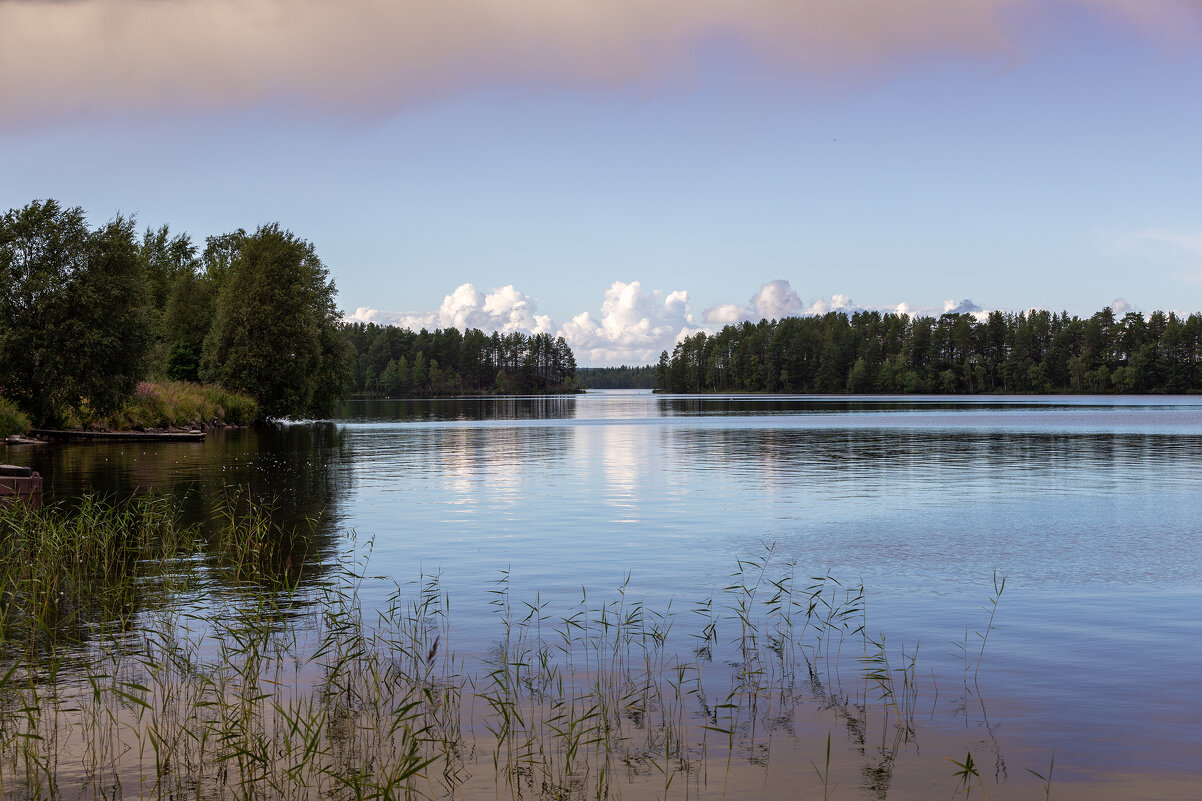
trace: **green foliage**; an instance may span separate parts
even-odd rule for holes
[[[271,224],[250,235],[243,229],[207,240],[202,257],[187,234],[172,234],[167,226],[147,230],[138,242],[132,220],[120,217],[91,231],[80,208],[64,208],[50,200],[35,202],[0,216],[0,394],[40,426],[74,427],[83,423],[123,427],[158,427],[203,421],[247,422],[246,416],[320,415],[334,408],[344,395],[354,368],[345,340],[337,326],[333,284],[310,244]],[[137,383],[147,376],[192,382],[204,380],[237,389],[239,396],[214,388],[220,397],[196,400],[194,391],[169,400],[144,396],[129,403]],[[26,424],[12,417],[6,427]]]
[[[26,432],[31,427],[31,423],[27,415],[22,412],[10,401],[0,396],[0,438]]]
[[[947,759],[958,769],[951,775],[958,780],[957,795],[962,794],[966,797],[970,797],[974,786],[979,786],[985,795],[985,790],[983,781],[970,751],[968,751],[963,762],[947,757]]]
[[[148,229],[144,232],[139,251],[145,263],[151,303],[157,309],[164,308],[176,280],[181,276],[195,273],[197,266],[197,249],[187,234],[171,235],[167,224],[157,229]]]
[[[861,357],[856,360],[848,377],[846,385],[847,393],[859,393],[870,392],[873,387],[873,382],[870,368],[864,357]]]
[[[94,248],[89,268],[76,284],[75,310],[67,330],[68,340],[73,345],[74,357],[82,361],[79,394],[93,409],[104,410],[115,409],[131,394],[144,373],[146,352],[151,340],[151,330],[142,265],[134,239],[134,220],[118,218],[97,230],[93,236]]]
[[[200,353],[188,343],[176,342],[171,348],[168,354],[165,370],[166,375],[170,380],[198,382],[199,376]]]
[[[189,269],[176,270],[166,294],[162,314],[163,341],[166,353],[163,369],[166,377],[174,380],[199,382],[201,359],[205,341],[213,322],[220,278],[228,273],[223,262],[227,237],[211,237],[202,262],[203,272],[194,262]]]
[[[1129,313],[1119,320],[1108,307],[1086,319],[1036,310],[1018,314],[991,313],[985,321],[953,312],[934,319],[868,311],[848,315],[839,311],[818,317],[792,318],[728,326],[716,334],[698,333],[678,343],[671,355],[664,351],[655,369],[657,390],[670,392],[939,393],[1065,393],[1069,392],[1180,393],[1202,391],[1202,313],[1183,318],[1171,313]]]
[[[25,410],[39,426],[65,418],[82,405],[105,413],[118,407],[132,392],[141,375],[151,334],[144,266],[134,239],[133,221],[120,217],[91,232],[80,208],[63,209],[53,200],[35,202],[0,217],[0,391]]]
[[[656,365],[630,366],[623,365],[618,367],[595,367],[577,368],[577,377],[582,386],[591,389],[653,389],[656,385]]]
[[[146,229],[139,247],[139,254],[145,268],[152,340],[147,359],[149,374],[160,375],[165,368],[174,344],[180,336],[172,329],[167,318],[167,309],[176,284],[180,279],[195,276],[198,266],[197,249],[187,234],[171,235],[167,224],[155,229]],[[194,372],[185,378],[196,380]],[[199,341],[195,352],[199,353]]]
[[[262,415],[269,418],[327,414],[343,396],[349,376],[349,361],[344,340],[338,335],[334,285],[311,244],[273,224],[261,227],[252,235],[237,235],[228,240],[216,302],[213,323],[204,341],[200,370],[202,380],[226,386],[255,398]]]
[[[131,600],[143,572],[155,572],[155,561],[186,556],[193,538],[177,525],[176,509],[164,500],[143,496],[114,505],[87,496],[70,510],[59,505],[35,511],[21,504],[0,506],[0,630],[0,644],[6,648],[16,645],[31,646],[50,638],[82,639],[99,623],[130,615],[136,610]]]
[[[378,393],[390,396],[477,394],[484,393],[519,394],[575,392],[577,373],[574,355],[563,337],[553,338],[548,334],[527,335],[519,332],[486,334],[478,329],[459,330],[451,329],[415,332],[397,327],[357,323],[342,325],[341,332],[353,355],[354,371],[352,386],[356,391]]]
[[[228,391],[218,386],[176,381],[154,383],[141,382],[132,398],[118,410],[106,416],[95,416],[85,422],[89,425],[112,430],[156,429],[217,424],[246,426],[258,419],[258,406],[252,398]]]

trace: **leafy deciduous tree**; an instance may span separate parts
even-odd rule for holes
[[[37,425],[50,424],[73,408],[86,404],[101,414],[112,410],[130,395],[142,375],[151,332],[144,263],[135,241],[133,220],[120,217],[91,232],[79,207],[64,209],[54,200],[38,201],[0,216],[0,391],[27,410]]]
[[[205,340],[200,377],[256,398],[265,417],[326,415],[343,395],[350,376],[350,356],[338,328],[334,285],[311,244],[272,223],[249,235],[232,235],[223,251],[229,258],[224,261],[213,324]]]

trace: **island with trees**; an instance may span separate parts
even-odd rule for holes
[[[836,393],[1188,393],[1202,390],[1202,314],[1181,315],[1157,311],[1146,317],[1135,311],[1119,316],[1109,307],[1085,319],[1044,310],[1016,313],[992,312],[981,320],[970,314],[950,313],[935,317],[864,311],[778,319],[727,326],[715,334],[699,332],[679,342],[671,354],[664,350],[656,367],[656,389],[672,393],[737,392]]]
[[[367,323],[343,324],[342,331],[352,354],[352,390],[358,393],[393,397],[480,394],[548,394],[576,392],[577,368],[573,352],[562,337],[553,338],[548,334],[502,333],[470,328],[463,331],[453,328],[414,332],[408,329]]]

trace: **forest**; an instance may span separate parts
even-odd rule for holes
[[[391,396],[576,392],[580,388],[654,388],[668,392],[936,393],[1184,393],[1202,390],[1202,315],[1100,311],[1085,319],[1047,311],[913,317],[872,311],[749,322],[687,337],[653,366],[578,369],[571,349],[561,336],[448,328],[431,331],[340,321],[334,283],[312,244],[275,224],[208,237],[202,247],[164,225],[137,234],[133,218],[118,217],[93,229],[80,210],[47,199],[0,215],[0,412],[5,430],[26,426],[67,427],[118,413],[147,379],[204,383],[245,397],[262,419],[331,414],[348,392]],[[142,387],[143,396],[174,394]]]
[[[340,327],[348,346],[353,367],[350,387],[353,392],[396,397],[410,395],[517,394],[575,392],[577,369],[573,352],[562,337],[554,338],[547,334],[485,332],[479,329],[458,330],[454,328],[419,331],[371,323],[346,323]]]
[[[93,229],[81,209],[46,199],[0,215],[0,398],[11,416],[19,412],[39,427],[71,427],[111,416],[131,400],[142,381],[150,380],[200,382],[244,395],[264,418],[327,413],[344,397],[351,369],[344,339],[339,335],[334,283],[312,244],[273,223],[207,238],[202,250],[185,234],[172,233],[167,226],[147,229],[138,237],[133,218],[120,216]]]
[[[1119,317],[1108,307],[1086,319],[1042,310],[1019,313],[992,312],[982,321],[969,314],[946,313],[937,318],[865,311],[758,322],[726,327],[712,335],[700,332],[678,343],[671,354],[664,350],[656,367],[656,389],[673,393],[734,392],[863,393],[1187,393],[1202,390],[1202,315],[1129,312]]]
[[[656,386],[657,366],[653,364],[644,366],[590,367],[578,368],[577,375],[581,386],[587,389],[652,389]]]
[[[196,390],[143,383],[173,381],[221,389],[224,406],[236,403],[264,419],[332,414],[350,391],[395,395],[575,392],[575,359],[565,340],[545,334],[502,333],[450,329],[431,332],[341,322],[334,283],[313,244],[274,223],[205,238],[203,246],[164,225],[137,233],[134,219],[120,216],[95,228],[88,224],[83,210],[46,199],[0,214],[0,423],[5,431],[36,427],[105,426],[146,416],[129,408],[132,401],[170,406],[171,398],[198,397]]]

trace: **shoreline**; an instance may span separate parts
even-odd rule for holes
[[[57,442],[88,441],[149,441],[204,442],[208,433],[214,431],[247,428],[239,425],[217,423],[213,424],[174,427],[159,429],[152,428],[146,429],[113,430],[91,429],[41,429],[33,428],[21,434],[14,434],[4,439],[3,444],[10,446],[27,446],[48,445]]]
[[[151,430],[135,431],[98,431],[74,429],[59,430],[47,429],[31,429],[28,434],[41,440],[52,441],[106,440],[111,441],[204,441],[207,432],[202,429],[190,429],[155,431]]]

